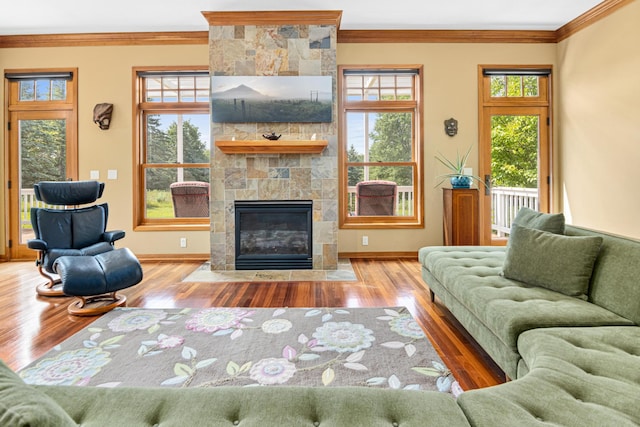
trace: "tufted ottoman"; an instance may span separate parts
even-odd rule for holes
[[[64,294],[77,297],[68,307],[68,312],[73,315],[86,316],[98,315],[125,304],[127,298],[122,295],[116,295],[117,291],[130,287],[140,282],[143,276],[142,269],[138,260],[128,248],[121,248],[91,256],[64,256],[57,259],[54,265],[54,269],[60,276]]]

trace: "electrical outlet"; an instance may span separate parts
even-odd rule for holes
[[[187,246],[187,239],[186,237],[182,237],[181,239],[180,237],[180,247],[182,248],[186,248]]]
[[[363,246],[367,246],[369,244],[368,237],[369,236],[362,236],[362,244]]]

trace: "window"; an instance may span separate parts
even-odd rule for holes
[[[136,205],[135,213],[137,229],[169,227],[176,225],[197,228],[205,228],[209,225],[210,139],[209,92],[210,82],[208,71],[198,68],[186,70],[163,70],[135,69],[136,88],[137,158],[135,181]]]
[[[366,228],[421,227],[423,223],[422,204],[422,164],[421,67],[364,68],[342,66],[340,70],[339,92],[340,96],[340,150],[339,154],[340,172],[340,228]]]

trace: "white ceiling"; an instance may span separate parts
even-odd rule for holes
[[[111,0],[105,1],[83,0],[0,0],[0,35],[119,32],[207,31],[208,24],[200,11],[325,10],[343,10],[340,28],[344,30],[407,29],[501,30],[555,30],[600,3],[602,0],[384,0],[280,0],[268,2],[253,0]]]

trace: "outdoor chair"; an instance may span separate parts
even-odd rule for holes
[[[395,182],[378,180],[372,181],[365,181],[357,183],[356,188],[356,216],[388,216],[395,215],[395,210],[397,194],[397,185]]]
[[[173,182],[170,187],[175,217],[209,217],[209,200],[210,184],[206,182],[196,181]]]

